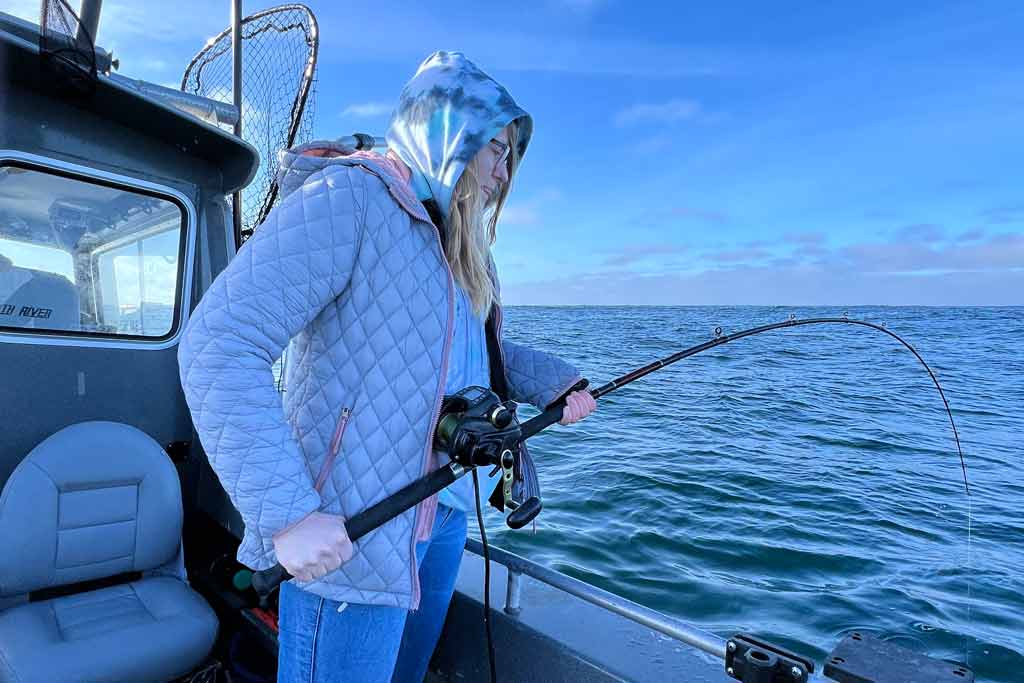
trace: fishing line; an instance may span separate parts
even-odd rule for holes
[[[785,321],[754,327],[731,334],[724,334],[721,327],[715,327],[713,339],[676,353],[621,376],[589,392],[594,399],[612,392],[650,373],[683,359],[739,339],[779,329],[809,325],[832,324],[859,325],[879,331],[893,338],[910,351],[927,371],[942,400],[954,437],[961,466],[967,503],[967,550],[966,554],[967,590],[967,621],[971,624],[971,611],[972,591],[970,577],[971,573],[972,525],[973,509],[966,467],[958,430],[948,400],[933,370],[914,347],[899,335],[891,331],[883,324],[849,318],[845,315],[841,318],[820,318],[798,319],[793,314]],[[969,648],[965,633],[965,663],[969,665]],[[524,436],[528,430],[524,428]]]
[[[490,558],[488,544],[484,525],[477,471],[475,467],[471,470],[473,483],[478,524],[482,543],[485,568],[484,587],[484,619],[488,651],[489,674],[491,683],[496,683],[496,672],[495,651],[490,616]]]
[[[715,329],[715,338],[651,363],[643,367],[621,376],[589,392],[593,398],[597,399],[665,366],[724,344],[743,338],[782,328],[822,324],[844,324],[865,326],[882,332],[897,340],[912,353],[927,371],[943,402],[954,436],[961,465],[966,495],[970,496],[966,467],[958,432],[947,398],[934,372],[912,345],[897,334],[888,329],[882,324],[847,318],[821,318],[799,319],[792,316],[785,321],[751,328],[732,334],[723,334],[721,326]]]

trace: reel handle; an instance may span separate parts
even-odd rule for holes
[[[526,439],[533,436],[549,426],[559,421],[562,417],[565,401],[564,397],[539,414],[521,425],[522,438]],[[565,395],[585,389],[589,384],[589,380],[583,378],[569,389]]]
[[[514,510],[506,519],[507,526],[513,529],[520,529],[533,520],[542,510],[542,502],[540,498],[536,496],[532,496],[526,500],[523,504],[518,506]]]

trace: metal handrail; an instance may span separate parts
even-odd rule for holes
[[[613,612],[634,622],[648,627],[681,642],[697,648],[718,658],[725,658],[726,643],[724,639],[674,618],[559,572],[550,569],[508,551],[488,545],[488,553],[492,560],[506,567],[508,574],[505,611],[516,616],[521,610],[521,576],[525,575],[573,595],[585,601]],[[466,550],[482,557],[484,548],[479,540],[467,537]]]

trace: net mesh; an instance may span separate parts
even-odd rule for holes
[[[278,151],[312,139],[315,104],[315,74],[318,46],[318,27],[313,13],[303,5],[290,4],[268,9],[244,18],[241,23],[242,49],[242,138],[256,148],[260,155],[260,167],[252,182],[242,194],[242,238],[247,239],[276,203],[278,194],[275,178]],[[229,103],[233,102],[232,34],[230,28],[209,41],[193,59],[184,73],[181,89],[186,92]]]
[[[40,7],[40,53],[45,64],[49,66],[54,79],[52,84],[63,91],[88,95],[94,92],[97,74],[94,38],[82,26],[78,17],[65,0],[42,0]]]

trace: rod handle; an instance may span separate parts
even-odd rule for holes
[[[354,542],[449,485],[465,472],[460,465],[453,463],[433,471],[425,477],[414,481],[391,496],[382,500],[346,521],[345,526],[349,539]],[[269,569],[253,572],[252,584],[262,601],[282,583],[293,577],[279,562]]]
[[[251,580],[252,586],[260,597],[264,598],[268,595],[278,586],[293,577],[284,567],[278,563],[269,569],[253,572]]]

